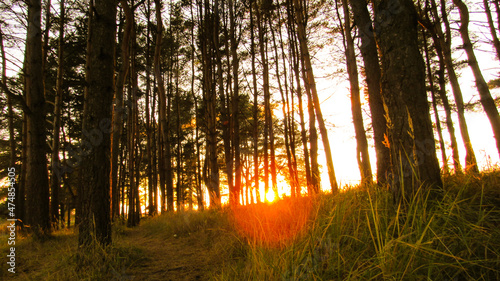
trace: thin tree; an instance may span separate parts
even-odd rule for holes
[[[112,211],[112,218],[119,216],[119,199],[120,197],[117,184],[118,176],[118,160],[119,146],[123,124],[123,119],[127,117],[122,116],[125,111],[123,103],[124,87],[130,64],[130,56],[129,52],[130,40],[130,36],[133,25],[133,18],[131,9],[125,0],[121,0],[120,3],[125,15],[125,26],[121,43],[121,55],[122,62],[115,85],[115,91],[113,113],[113,129],[111,137],[112,144],[111,147],[111,177]]]
[[[468,63],[472,71],[475,78],[476,87],[480,97],[480,101],[487,116],[490,122],[496,142],[497,149],[500,156],[500,116],[496,105],[490,93],[488,85],[483,76],[474,52],[473,45],[470,39],[468,26],[469,24],[469,14],[467,6],[462,0],[453,0],[453,2],[459,9],[461,21],[460,30],[464,48],[468,58]]]
[[[301,56],[304,62],[304,70],[306,73],[305,82],[306,80],[306,88],[310,89],[313,100],[315,113],[317,117],[318,122],[326,157],[327,167],[331,189],[334,193],[338,191],[338,187],[333,164],[332,154],[328,137],[328,134],[321,109],[318,93],[317,92],[315,79],[308,47],[306,33],[306,23],[304,16],[306,11],[304,1],[300,0],[293,0],[294,4],[297,27],[300,50]]]
[[[60,178],[63,175],[59,175],[55,168],[59,166],[60,131],[61,123],[61,112],[63,93],[63,74],[64,52],[63,54],[64,38],[65,12],[65,1],[61,0],[60,3],[59,29],[58,48],[58,62],[56,88],[56,95],[54,103],[55,107],[54,109],[53,132],[51,163],[51,176],[50,180],[51,198],[51,222],[53,226],[56,226],[59,219],[59,200]]]
[[[350,11],[347,0],[342,0],[344,19],[344,24],[341,23],[340,26],[343,38],[347,69],[350,84],[351,100],[351,108],[356,139],[356,157],[361,176],[361,184],[368,184],[372,183],[372,173],[368,150],[368,144],[364,127],[361,104],[360,97],[359,81],[354,42],[351,33]],[[340,14],[337,6],[337,13],[340,21]]]
[[[443,31],[441,24],[441,18],[437,8],[436,0],[431,0],[431,6],[429,10],[435,20],[433,25],[423,23],[430,32],[436,47],[438,55],[441,55],[445,65],[456,105],[460,131],[466,152],[466,171],[478,172],[477,162],[468,131],[468,127],[465,117],[465,109],[462,92],[454,66],[451,49],[451,29],[446,10],[446,1],[441,0],[441,15],[445,30]],[[428,23],[430,21],[430,16],[426,14]]]

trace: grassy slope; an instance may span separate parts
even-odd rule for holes
[[[67,230],[55,232],[54,237],[44,242],[34,241],[30,238],[18,238],[16,247],[17,259],[17,280],[104,280],[125,278],[135,276],[135,280],[161,280],[167,276],[173,280],[211,279],[216,280],[484,280],[500,280],[500,172],[491,172],[478,177],[455,177],[446,179],[445,197],[438,201],[430,200],[424,191],[404,210],[393,205],[390,195],[386,191],[352,189],[336,195],[319,195],[310,206],[304,201],[290,203],[286,201],[269,206],[265,204],[233,210],[229,209],[196,213],[171,214],[144,220],[138,228],[131,230],[120,224],[114,225],[114,243],[107,252],[100,250],[86,256],[76,257],[76,235]],[[1,262],[0,279],[16,280],[7,271],[7,263]],[[0,253],[7,253],[8,247],[5,242],[0,245]],[[6,241],[4,233],[0,241]],[[299,233],[294,238],[290,233]]]
[[[405,210],[392,204],[392,200],[388,192],[377,190],[348,190],[335,196],[325,195],[320,197],[315,214],[311,220],[309,229],[302,238],[287,246],[276,249],[270,249],[251,242],[247,247],[247,259],[244,266],[234,265],[225,268],[222,275],[217,276],[216,280],[500,280],[500,172],[495,172],[476,177],[455,177],[446,179],[444,199],[434,201],[428,198],[428,192],[422,192],[413,200]]]

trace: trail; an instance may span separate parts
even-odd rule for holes
[[[120,276],[116,276],[115,280],[169,280],[173,281],[180,280],[208,280],[210,272],[217,266],[217,263],[210,254],[209,249],[193,236],[185,237],[163,239],[156,237],[146,236],[140,227],[128,231],[122,238],[122,243],[131,244],[141,249],[144,254],[144,259],[142,259],[127,269],[126,273]]]

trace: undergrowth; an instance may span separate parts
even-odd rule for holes
[[[431,199],[429,190],[420,189],[415,197],[407,206],[395,206],[389,192],[373,187],[346,190],[334,195],[323,195],[319,196],[315,212],[311,217],[308,230],[301,238],[289,245],[276,248],[267,247],[251,241],[247,244],[245,262],[238,262],[225,267],[219,275],[213,276],[213,280],[500,280],[500,172],[492,172],[477,176],[464,176],[445,178],[444,197],[438,200]]]

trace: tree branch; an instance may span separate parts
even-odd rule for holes
[[[23,110],[25,114],[30,115],[31,113],[31,111],[28,106],[26,102],[22,96],[18,94],[16,94],[9,89],[7,85],[0,81],[0,88],[2,88],[5,93],[14,100],[18,102],[22,107]]]

